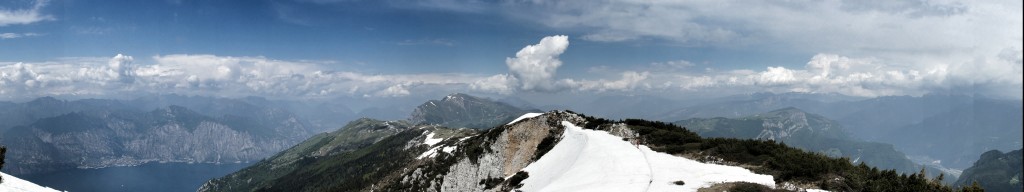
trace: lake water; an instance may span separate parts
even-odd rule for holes
[[[75,192],[82,191],[86,192],[95,191],[123,191],[172,192],[195,191],[209,179],[221,177],[251,165],[251,163],[235,164],[198,164],[176,163],[152,163],[131,167],[116,167],[96,169],[78,169],[39,175],[27,175],[18,177],[40,185],[60,190],[65,190]]]

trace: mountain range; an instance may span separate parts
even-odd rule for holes
[[[844,128],[850,138],[864,141],[893,144],[896,149],[905,153],[918,163],[941,167],[951,171],[961,170],[970,166],[973,159],[982,153],[991,150],[1011,150],[1021,148],[1024,128],[1021,119],[1023,108],[1020,100],[1007,100],[968,95],[954,95],[930,94],[919,96],[889,96],[873,98],[862,98],[831,94],[781,93],[756,93],[705,100],[657,115],[642,118],[676,122],[692,118],[743,118],[790,107],[794,107],[833,120]]]
[[[400,122],[368,120],[354,122],[334,133],[315,137],[241,171],[208,182],[198,191],[312,191],[335,190],[370,191],[501,191],[522,190],[526,191],[549,190],[694,190],[701,188],[732,190],[757,189],[899,190],[947,191],[952,190],[921,175],[902,175],[892,171],[881,171],[862,164],[854,165],[847,159],[837,159],[788,147],[772,141],[702,138],[695,133],[670,124],[641,120],[614,121],[582,115],[569,111],[554,111],[542,114],[529,114],[506,124],[485,130],[453,129],[424,124],[410,126]],[[380,136],[375,138],[344,136],[353,133]]]
[[[753,94],[660,105],[674,100],[639,96],[595,98],[593,103],[570,108],[607,113],[620,120],[608,120],[570,111],[554,111],[542,114],[525,100],[513,98],[494,100],[455,92],[438,100],[430,100],[408,110],[393,106],[363,107],[357,112],[338,101],[303,102],[270,100],[254,97],[232,99],[173,95],[143,97],[131,100],[88,99],[68,101],[45,97],[22,103],[0,102],[0,142],[9,147],[7,172],[18,175],[47,173],[67,169],[136,165],[151,162],[225,163],[259,161],[253,166],[207,183],[201,190],[248,191],[258,189],[298,191],[338,189],[442,191],[467,190],[561,189],[559,185],[538,185],[534,178],[563,179],[555,175],[567,174],[596,175],[580,169],[541,173],[530,167],[589,166],[590,162],[569,161],[567,156],[601,159],[634,159],[638,156],[600,156],[603,148],[615,149],[624,154],[640,154],[645,159],[655,155],[656,162],[646,160],[651,171],[619,170],[628,181],[645,179],[634,175],[657,175],[654,170],[672,170],[672,164],[686,164],[676,156],[702,163],[736,167],[682,171],[693,172],[745,169],[753,177],[771,176],[773,181],[755,180],[724,185],[708,185],[701,177],[674,175],[674,179],[687,178],[677,185],[647,185],[648,189],[745,188],[867,190],[867,184],[884,184],[946,190],[933,183],[956,181],[959,171],[974,162],[974,157],[987,150],[1020,147],[1020,118],[1021,102],[953,95],[927,95],[919,97],[884,97],[869,99],[823,94]],[[616,142],[584,143],[580,140],[619,140],[635,146],[631,152]],[[672,124],[629,118],[639,116],[674,119]],[[378,110],[385,120],[358,117]],[[549,150],[559,151],[553,160],[541,160]],[[646,177],[649,183],[670,178]],[[587,181],[597,187],[610,181]],[[930,180],[945,172],[943,181]],[[978,178],[979,170],[970,172],[972,178]],[[612,166],[638,167],[631,163]],[[718,167],[713,165],[693,164],[698,167]],[[984,155],[974,166],[987,161]],[[663,166],[657,162],[678,162]],[[922,163],[928,167],[921,174]]]
[[[131,166],[151,162],[224,163],[257,161],[295,144],[322,130],[303,117],[289,111],[287,103],[278,103],[257,98],[235,99],[166,95],[126,100],[90,99],[67,101],[49,97],[40,98],[24,103],[0,103],[5,108],[0,108],[0,142],[9,148],[6,172],[16,175],[40,174],[63,170],[81,168],[99,168],[117,166]],[[322,125],[329,125],[332,120],[316,119]]]
[[[923,166],[912,161],[902,152],[898,151],[890,144],[862,141],[849,136],[848,132],[837,122],[816,114],[805,112],[799,109],[790,107],[751,116],[738,118],[726,118],[722,117],[710,118],[694,118],[675,122],[675,124],[693,131],[704,137],[712,137],[750,139],[778,141],[790,146],[827,155],[831,157],[843,157],[851,159],[853,163],[863,162],[868,165],[884,169],[894,169],[902,173],[910,174],[919,172]],[[937,167],[928,166],[926,172],[929,177],[935,177],[945,172]],[[947,174],[945,182],[955,181],[955,175]]]

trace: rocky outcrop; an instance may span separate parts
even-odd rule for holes
[[[427,160],[440,162],[428,163],[415,169],[412,173],[405,176],[401,182],[430,181],[427,191],[501,191],[502,187],[490,186],[484,181],[508,178],[535,161],[555,144],[565,129],[559,122],[566,121],[576,124],[582,124],[586,121],[576,114],[565,112],[551,112],[506,126],[498,127],[459,145],[459,149],[465,149],[448,158],[443,157]],[[444,171],[436,172],[422,171],[428,169],[438,169],[432,166],[451,164],[447,167],[441,167]],[[401,183],[397,186],[403,186],[408,185],[417,186],[413,183]],[[435,179],[421,179],[423,178],[437,178]]]

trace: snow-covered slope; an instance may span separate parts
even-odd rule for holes
[[[523,183],[522,190],[527,192],[540,191],[692,191],[718,183],[743,181],[774,187],[775,183],[772,176],[756,174],[744,168],[704,163],[653,151],[642,145],[636,145],[603,131],[585,130],[571,123],[562,121],[566,128],[561,141],[546,154],[522,170],[529,172],[529,176]],[[673,184],[676,181],[684,181],[684,185]]]
[[[0,191],[5,192],[56,192],[58,191],[51,188],[40,186],[34,183],[9,175],[5,173],[1,173],[3,180],[0,184]]]
[[[527,113],[513,120],[506,124],[506,125],[510,125],[515,123],[521,120],[529,118],[536,117],[544,114],[542,113]]]

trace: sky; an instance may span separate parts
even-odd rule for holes
[[[164,93],[230,97],[256,96],[279,99],[319,99],[344,97],[397,98],[458,92],[495,96],[622,95],[649,95],[667,97],[685,95],[716,96],[761,92],[835,93],[866,97],[955,93],[1014,99],[1022,98],[1022,35],[1024,8],[1021,1],[888,1],[792,0],[788,1],[542,0],[249,0],[245,1],[163,0],[13,0],[0,2],[0,100],[22,100],[45,96],[105,98]]]

